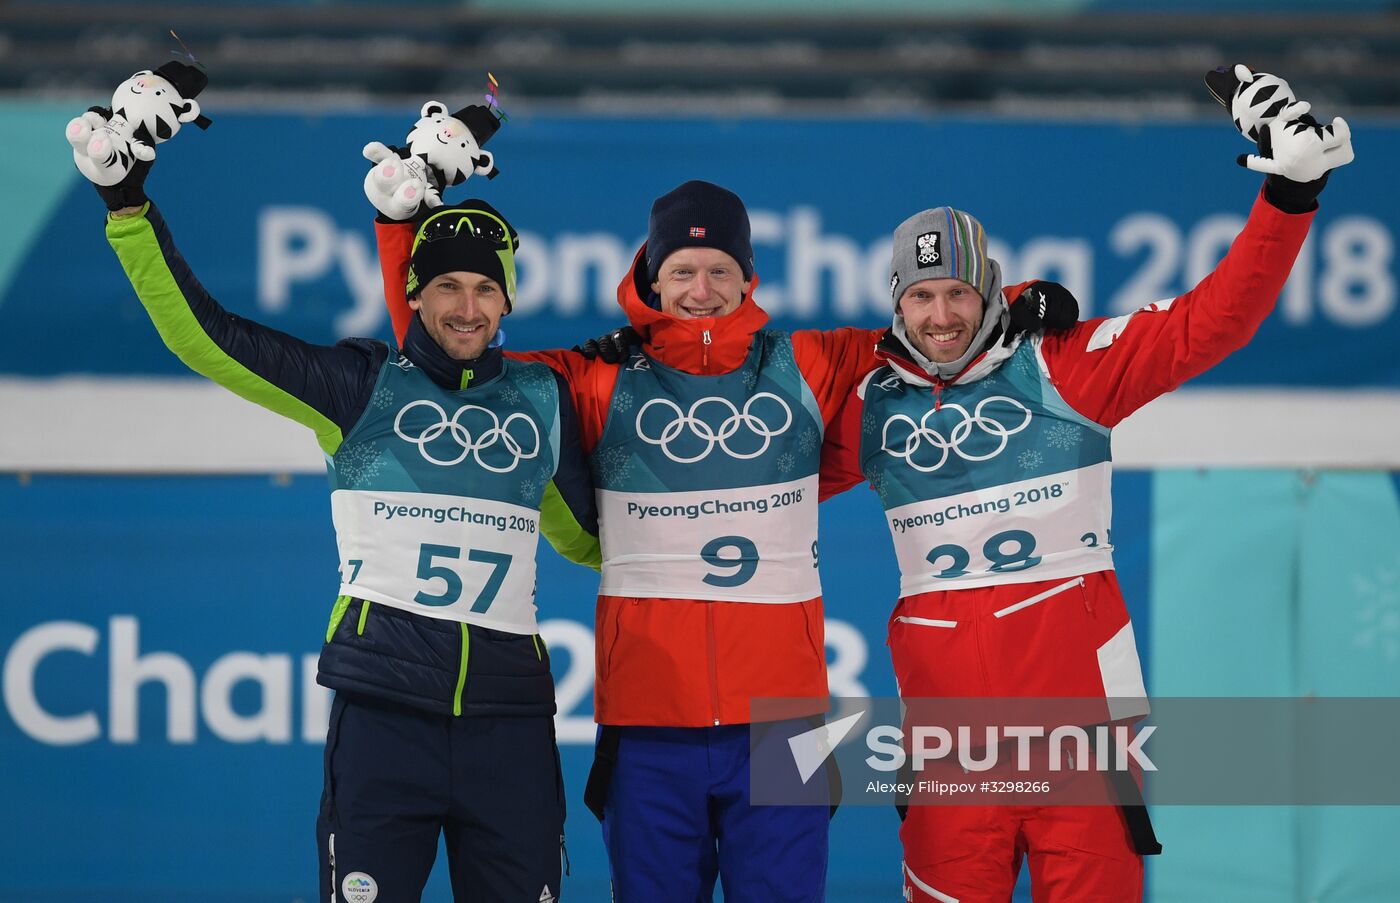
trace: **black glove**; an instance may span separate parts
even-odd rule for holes
[[[1060,331],[1070,329],[1079,321],[1079,306],[1077,300],[1069,290],[1059,283],[1047,281],[1034,281],[1024,289],[1009,306],[1010,320],[1004,343],[1008,343],[1018,336],[1027,333],[1041,333],[1048,330]]]
[[[590,339],[582,344],[574,346],[572,350],[581,354],[587,359],[601,358],[605,363],[620,363],[630,356],[632,348],[642,344],[642,338],[629,324],[597,338]]]
[[[127,176],[120,182],[112,186],[93,185],[110,211],[117,211],[125,208],[141,206],[149,201],[144,191],[144,183],[154,161],[136,160]]]
[[[143,161],[138,159],[133,161],[131,171],[117,184],[110,186],[92,185],[111,212],[130,207],[139,207],[149,201],[144,191],[144,183],[154,161]],[[98,106],[89,108],[89,112],[96,112],[110,122],[113,114],[111,109]]]
[[[1309,182],[1297,182],[1280,175],[1269,175],[1266,180],[1264,194],[1269,203],[1282,212],[1293,214],[1298,214],[1310,212],[1317,207],[1317,198],[1327,183],[1330,172],[1323,174],[1320,178]]]

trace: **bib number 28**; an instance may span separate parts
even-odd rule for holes
[[[1036,545],[1035,537],[1026,530],[1008,530],[993,535],[984,543],[982,554],[990,563],[989,571],[996,573],[1013,572],[1027,569],[1040,563],[1041,557],[1031,555]],[[971,556],[967,548],[952,543],[936,546],[925,557],[930,563],[936,566],[945,561],[947,565],[934,575],[939,578],[957,578],[967,574]]]
[[[462,576],[449,566],[435,563],[435,559],[461,559],[462,548],[426,543],[421,545],[418,563],[417,577],[423,581],[442,580],[444,587],[440,593],[417,592],[414,601],[427,606],[449,606],[458,601],[463,591]],[[476,613],[485,613],[494,601],[502,585],[512,561],[511,554],[472,549],[468,551],[467,560],[492,566],[492,570],[470,610]]]

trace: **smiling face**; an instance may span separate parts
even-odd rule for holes
[[[905,320],[905,327],[909,339],[926,358],[937,363],[952,363],[965,354],[982,324],[984,309],[983,299],[968,282],[951,278],[926,279],[910,285],[901,296],[899,310]]]
[[[409,306],[419,313],[428,335],[453,359],[461,361],[473,360],[480,357],[496,334],[506,306],[506,294],[495,280],[481,274],[459,271],[441,274],[432,279],[419,294],[409,299]]]
[[[736,310],[742,301],[747,284],[738,262],[727,253],[713,248],[691,247],[677,250],[663,260],[651,289],[660,296],[662,312],[684,319],[724,316]]]
[[[437,142],[445,147],[456,145],[458,150],[474,154],[479,152],[479,148],[474,137],[466,126],[456,118],[444,117],[436,125],[433,136]]]
[[[126,87],[130,94],[139,95],[167,96],[172,100],[177,101],[181,99],[171,83],[164,77],[149,71],[141,71],[126,81]]]

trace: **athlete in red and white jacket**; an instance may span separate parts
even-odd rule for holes
[[[986,253],[985,235],[975,218],[950,208],[927,209],[895,230],[892,282],[896,318],[877,350],[885,365],[863,380],[828,429],[821,470],[823,496],[868,480],[881,498],[901,569],[901,596],[889,620],[889,645],[902,697],[1092,697],[1106,699],[1104,720],[1132,719],[1148,709],[1131,623],[1112,567],[1109,431],[1132,412],[1208,369],[1248,342],[1273,307],[1309,228],[1325,175],[1318,162],[1339,144],[1336,132],[1296,125],[1286,110],[1273,130],[1273,160],[1291,160],[1270,177],[1244,228],[1216,269],[1189,292],[1124,316],[1089,320],[1066,332],[987,347],[988,322],[1001,315],[994,296],[1000,268]],[[1143,852],[1157,852],[1141,806],[910,806],[902,830],[906,900],[995,901],[1009,900],[1022,856],[1028,854],[1037,902],[1140,900]]]

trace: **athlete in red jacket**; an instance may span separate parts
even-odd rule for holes
[[[878,351],[885,364],[861,382],[828,432],[821,472],[824,495],[867,479],[882,499],[901,570],[901,596],[889,620],[889,647],[903,698],[1087,697],[1106,699],[1102,721],[1145,715],[1147,702],[1131,624],[1112,567],[1109,430],[1141,406],[1201,373],[1247,343],[1274,305],[1307,233],[1326,172],[1318,162],[1339,146],[1338,134],[1296,121],[1296,110],[1272,127],[1275,170],[1223,262],[1193,290],[1128,315],[1091,320],[1063,333],[982,349],[988,289],[995,285],[998,264],[989,258],[980,222],[952,208],[929,209],[905,221],[895,232],[892,281],[896,321]],[[906,901],[1009,901],[1022,857],[1029,856],[1034,898],[1041,902],[1138,900],[1142,891],[1142,853],[1159,851],[1141,806],[910,806],[902,827]]]

